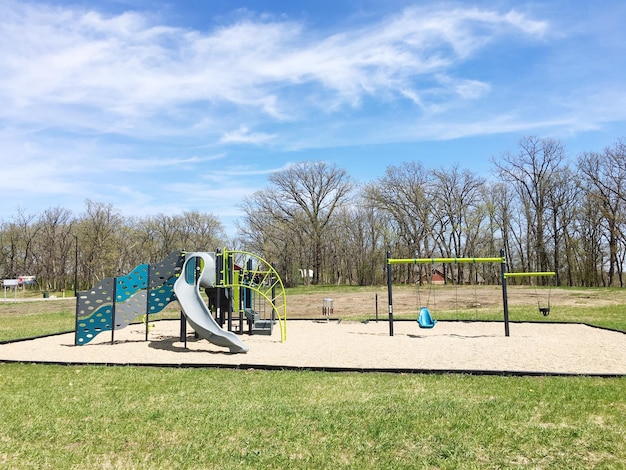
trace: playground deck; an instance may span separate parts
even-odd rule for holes
[[[420,329],[415,321],[395,321],[394,336],[389,336],[388,322],[351,322],[296,320],[288,322],[286,342],[281,342],[278,327],[271,336],[242,335],[241,339],[251,348],[247,354],[230,354],[227,349],[216,346],[203,339],[194,339],[192,330],[188,336],[186,347],[179,337],[180,325],[177,320],[154,322],[145,341],[145,325],[133,325],[115,332],[115,341],[111,345],[110,334],[104,333],[85,346],[74,346],[74,332],[0,345],[0,361],[76,364],[124,364],[165,366],[348,370],[408,372],[459,372],[507,374],[586,375],[626,376],[626,334],[579,324],[511,323],[511,337],[504,337],[503,322],[439,322],[434,329]]]

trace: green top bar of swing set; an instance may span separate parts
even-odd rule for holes
[[[481,258],[421,258],[399,259],[395,259],[389,258],[387,261],[388,264],[407,264],[430,263],[497,263],[501,263],[505,261],[503,257]]]
[[[554,272],[509,272],[511,273],[506,273],[504,274],[505,278],[514,277],[552,277],[556,275],[556,273]]]

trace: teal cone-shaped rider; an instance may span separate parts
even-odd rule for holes
[[[437,322],[437,320],[433,320],[429,311],[427,307],[421,307],[419,313],[418,317],[417,322],[420,328],[433,328]]]

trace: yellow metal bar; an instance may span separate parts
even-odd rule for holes
[[[477,257],[475,258],[420,258],[398,259],[393,259],[389,258],[386,262],[390,265],[397,264],[408,264],[441,263],[500,263],[504,262],[504,258],[500,257],[482,258]]]
[[[516,273],[511,272],[510,273],[506,273],[504,274],[505,278],[514,277],[552,277],[556,275],[556,273],[554,272],[514,272]]]

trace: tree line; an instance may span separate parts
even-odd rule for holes
[[[51,208],[36,216],[21,212],[0,225],[0,272],[6,278],[35,274],[40,283],[51,289],[69,288],[77,277],[79,289],[89,288],[103,278],[127,273],[140,263],[155,263],[174,250],[212,251],[223,246],[245,249],[272,261],[288,286],[303,282],[378,285],[385,283],[386,252],[397,258],[430,257],[495,257],[504,249],[511,271],[556,271],[556,285],[579,286],[622,286],[626,251],[626,143],[619,141],[600,152],[584,152],[571,162],[559,140],[529,136],[521,139],[515,151],[506,151],[492,159],[493,176],[490,180],[458,165],[431,168],[416,160],[387,168],[384,174],[372,181],[358,185],[342,167],[322,161],[301,162],[269,176],[268,185],[242,201],[237,240],[229,240],[220,219],[210,213],[188,212],[178,215],[161,214],[142,218],[125,218],[112,205],[86,200],[84,213],[76,215],[64,208]],[[499,282],[499,266],[471,264],[455,269],[450,282]],[[415,282],[423,276],[410,265],[393,271],[396,282]]]
[[[41,288],[56,290],[71,289],[82,290],[90,288],[104,278],[126,274],[140,264],[157,262],[163,259],[172,251],[191,247],[200,251],[211,251],[223,246],[227,239],[222,223],[214,215],[197,212],[185,212],[181,215],[170,215],[160,214],[143,218],[126,218],[110,204],[86,200],[84,213],[75,215],[70,210],[58,207],[51,208],[38,215],[28,215],[21,210],[10,220],[0,224],[0,271],[5,279],[15,279],[22,275],[34,275]]]
[[[272,175],[268,187],[247,198],[242,207],[244,212],[239,228],[244,244],[276,261],[288,284],[300,282],[378,285],[385,283],[386,252],[391,251],[393,258],[436,257],[495,257],[504,249],[510,271],[555,271],[557,285],[578,286],[623,286],[624,260],[626,256],[626,144],[620,141],[600,152],[584,152],[573,163],[567,159],[564,145],[559,140],[530,136],[520,139],[517,150],[505,152],[492,159],[494,178],[489,180],[457,165],[427,169],[420,160],[387,167],[384,175],[364,185],[357,185],[345,170],[324,162],[304,162]],[[470,265],[456,270],[451,282],[470,282],[478,277],[492,283],[499,282],[499,265]],[[423,278],[413,265],[393,272],[397,282],[413,282]],[[312,278],[301,279],[303,267],[312,270]]]

